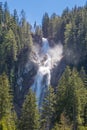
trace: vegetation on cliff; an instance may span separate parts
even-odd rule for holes
[[[50,18],[47,12],[43,15],[42,24],[42,28],[35,23],[33,28],[26,20],[25,13],[22,9],[21,13],[21,17],[18,16],[15,9],[12,15],[8,8],[7,2],[4,2],[4,7],[0,1],[0,130],[30,130],[34,130],[38,129],[43,130],[49,129],[56,130],[87,130],[87,4],[83,7],[74,7],[71,11],[67,8],[64,10],[61,16],[59,16],[54,13]],[[43,103],[43,108],[41,111],[41,115],[38,113],[35,96],[31,90],[24,99],[23,107],[21,111],[21,115],[19,117],[19,122],[17,119],[16,113],[14,109],[15,100],[14,96],[16,91],[14,90],[18,87],[17,83],[18,73],[18,66],[22,69],[29,58],[30,53],[32,49],[34,41],[38,39],[38,37],[42,37],[42,36],[54,41],[57,45],[59,41],[63,44],[64,48],[64,55],[66,60],[66,64],[70,67],[66,67],[65,71],[59,81],[59,82],[55,89],[53,85],[51,89],[49,89]],[[32,32],[32,28],[36,29]]]

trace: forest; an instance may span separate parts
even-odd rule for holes
[[[0,130],[87,130],[87,3],[82,7],[75,7],[70,11],[68,7],[63,12],[61,17],[54,13],[49,17],[49,15],[47,12],[43,15],[42,20],[42,25],[38,25],[36,22],[32,26],[26,19],[26,15],[23,9],[19,16],[16,9],[14,11],[12,15],[9,9],[7,2],[4,3],[0,2]],[[30,87],[27,93],[23,99],[23,101],[20,106],[20,113],[17,113],[18,109],[15,104],[18,99],[16,98],[17,94],[15,90],[18,86],[17,82],[18,74],[18,66],[21,66],[22,70],[29,57],[33,47],[34,42],[36,42],[43,37],[53,40],[57,45],[60,41],[64,48],[64,58],[66,63],[66,67],[60,78],[56,87],[51,85],[50,85],[45,97],[42,105],[42,109],[39,111],[37,106],[35,94]],[[32,74],[35,74],[34,70],[32,70]]]

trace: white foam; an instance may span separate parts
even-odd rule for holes
[[[37,60],[32,59],[33,62],[34,60],[35,64],[36,62],[39,68],[36,76],[35,79],[34,83],[32,87],[33,91],[36,93],[37,101],[38,106],[41,107],[42,103],[45,93],[48,88],[50,84],[51,75],[51,71],[54,66],[57,65],[57,62],[60,62],[61,58],[62,60],[63,54],[63,46],[60,44],[57,45],[53,48],[50,47],[49,44],[48,40],[46,38],[42,38],[42,47],[38,50],[39,49],[35,49],[36,52],[34,52]],[[39,51],[36,51],[37,50]]]

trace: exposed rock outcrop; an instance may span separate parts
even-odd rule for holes
[[[66,62],[64,56],[61,61],[56,65],[58,66],[56,66],[52,69],[51,76],[51,85],[55,87],[58,85],[59,80],[62,75],[62,74],[64,71],[66,67]]]
[[[47,38],[42,38],[42,43],[40,43],[41,37],[35,37],[35,35],[33,39],[34,41],[35,39],[34,44],[31,54],[30,52],[29,54],[26,48],[22,52],[19,58],[19,62],[17,70],[17,84],[14,89],[14,100],[15,108],[19,116],[20,116],[21,110],[22,105],[26,95],[28,92],[30,87],[32,86],[32,89],[36,91],[36,97],[39,97],[40,100],[38,104],[42,105],[41,104],[42,99],[43,101],[44,95],[44,94],[50,84],[54,87],[56,87],[61,76],[65,69],[66,65],[65,59],[63,55],[63,48],[62,44],[60,44],[56,45],[53,40],[45,39]]]
[[[21,74],[18,74],[17,84],[14,89],[14,102],[15,108],[17,112],[18,115],[20,115],[22,105],[25,97],[29,90],[30,86],[32,86],[33,82],[34,84],[34,79],[37,72],[38,68],[36,64],[30,61],[28,64],[27,62],[24,68],[25,69],[21,71],[21,67],[20,69],[21,73],[19,72]]]

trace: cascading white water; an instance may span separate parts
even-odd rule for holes
[[[41,107],[46,91],[47,91],[50,84],[51,75],[51,71],[54,66],[61,60],[63,51],[63,48],[61,44],[59,44],[53,48],[50,47],[49,44],[48,40],[46,38],[42,38],[42,46],[37,52],[35,49],[34,54],[34,55],[32,59],[33,61],[34,62],[38,64],[38,69],[39,67],[37,74],[35,78],[34,84],[32,86],[32,90],[36,93],[37,103],[39,108]]]

